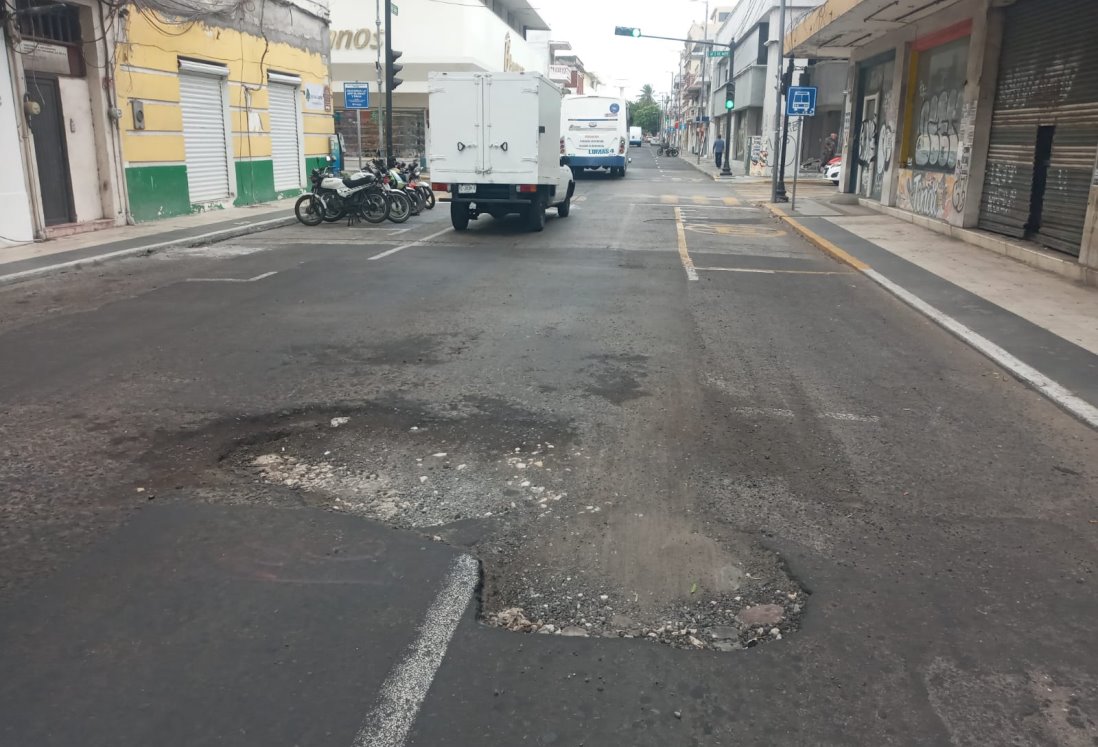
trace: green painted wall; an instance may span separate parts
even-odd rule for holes
[[[269,160],[237,160],[236,165],[237,197],[233,204],[239,206],[275,200],[277,196],[274,187],[273,161]]]
[[[186,166],[180,164],[176,165],[143,166],[129,167],[125,170],[131,215],[136,222],[143,222],[192,213],[187,180]]]

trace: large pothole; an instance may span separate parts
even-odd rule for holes
[[[484,622],[518,632],[559,635],[641,638],[681,648],[730,651],[784,638],[797,628],[807,598],[774,553],[731,529],[699,531],[702,522],[651,511],[651,505],[605,489],[592,471],[602,468],[565,422],[486,399],[462,403],[441,411],[416,406],[321,409],[216,425],[190,443],[202,443],[206,461],[230,489],[209,491],[211,500],[224,493],[270,504],[269,492],[295,495],[294,503],[356,514],[464,547],[481,559],[485,577],[480,608]],[[651,537],[649,548],[619,547],[605,538],[608,527],[623,537]],[[674,570],[658,580],[633,571],[630,558],[643,558],[635,566]],[[602,541],[613,562],[591,561],[585,548]],[[176,460],[165,479],[174,482],[195,469]]]

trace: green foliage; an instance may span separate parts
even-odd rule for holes
[[[654,96],[654,90],[653,86],[649,84],[645,84],[642,88],[640,97],[638,99],[638,103],[645,104],[651,104],[655,103]]]
[[[639,101],[627,103],[628,126],[640,126],[645,133],[654,133],[659,130],[660,108],[654,101],[647,103]]]

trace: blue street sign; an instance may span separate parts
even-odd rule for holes
[[[816,107],[817,95],[817,87],[811,87],[789,86],[786,98],[786,116],[814,116]]]
[[[369,83],[348,82],[344,84],[344,109],[369,109]]]

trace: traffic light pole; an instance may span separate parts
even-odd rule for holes
[[[387,71],[385,91],[385,148],[387,164],[394,158],[393,145],[392,100],[392,81],[393,75],[391,71]],[[386,65],[392,67],[392,5],[391,0],[382,0],[384,4],[385,47],[385,57]]]
[[[381,94],[383,83],[382,44],[377,44],[376,68],[377,78],[377,93]],[[377,123],[378,137],[377,144],[379,157],[381,148],[384,140],[384,130],[383,117],[378,115],[376,108],[372,114]],[[375,0],[376,10],[375,8],[376,30],[375,40],[380,39],[382,32],[381,0]],[[360,169],[363,152],[360,139]],[[388,28],[386,28],[386,36],[388,33]]]
[[[723,176],[732,176],[730,165],[730,158],[732,131],[732,119],[733,113],[731,109],[726,109],[725,138],[725,144],[721,174]]]

